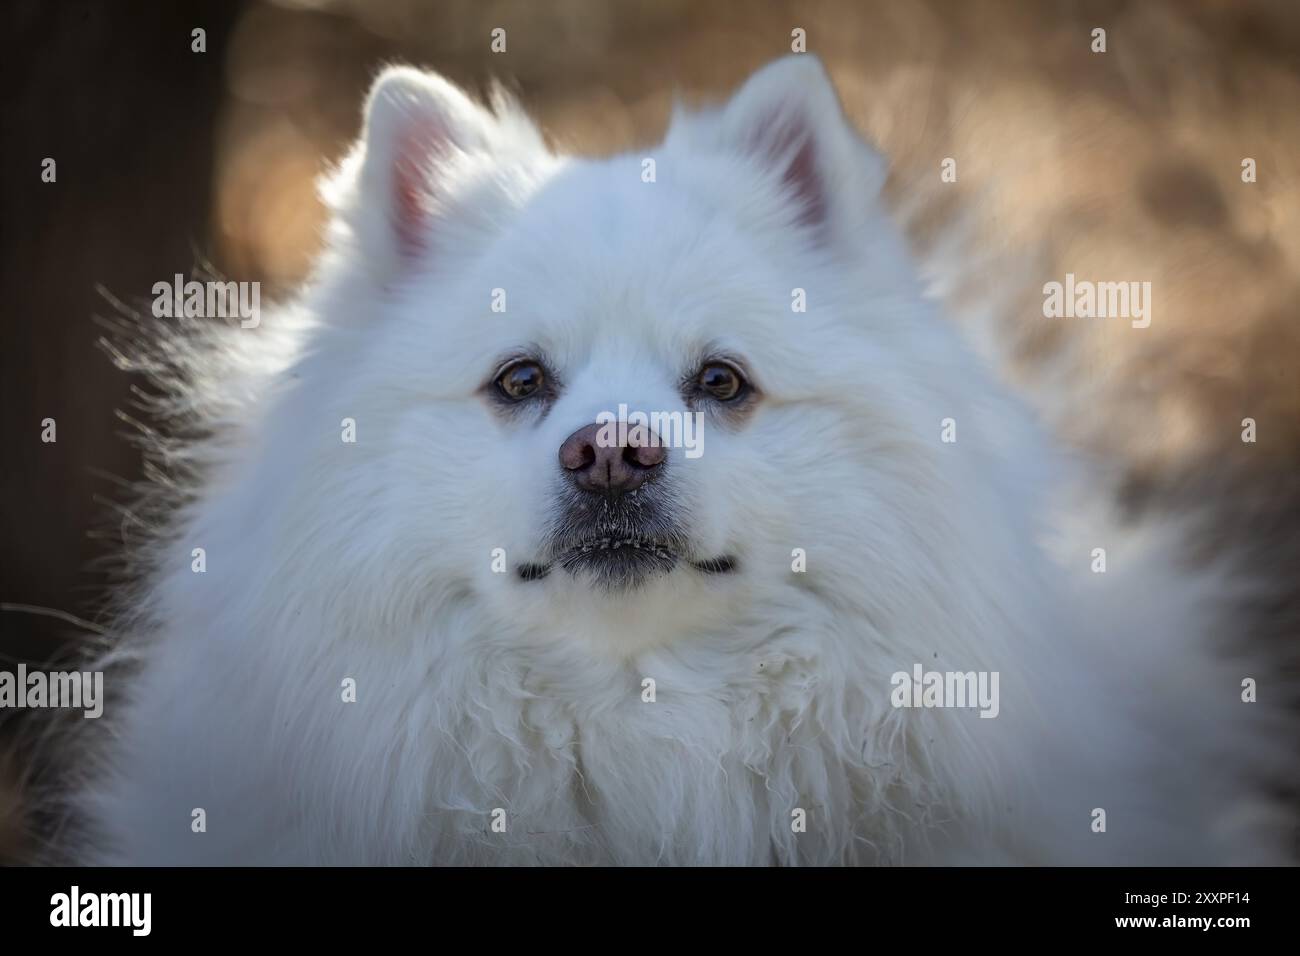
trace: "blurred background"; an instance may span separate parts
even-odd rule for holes
[[[9,0],[0,18],[4,25],[2,274],[0,592],[0,668],[64,660],[88,632],[52,610],[95,622],[111,579],[102,560],[135,531],[124,485],[140,478],[142,463],[116,410],[130,410],[132,382],[95,347],[111,298],[148,302],[152,284],[200,268],[263,284],[263,301],[301,282],[318,245],[323,215],[312,182],[358,133],[363,93],[382,64],[398,60],[432,68],[480,94],[497,78],[518,95],[558,149],[596,155],[656,142],[675,97],[694,104],[721,98],[755,68],[790,51],[794,29],[827,64],[852,120],[892,161],[890,195],[921,249],[960,235],[980,266],[959,277],[953,293],[995,293],[1003,307],[984,332],[1005,372],[1068,442],[1115,466],[1115,495],[1133,515],[1152,509],[1186,513],[1195,523],[1194,554],[1242,549],[1261,588],[1240,607],[1241,637],[1275,648],[1281,671],[1298,678],[1300,532],[1300,4],[1290,0],[748,0],[251,0],[247,2]],[[1065,275],[1154,282],[1153,325],[1136,331],[1123,321],[1044,321],[1041,285]],[[30,854],[31,780],[41,771],[15,731],[30,715],[0,712],[0,861]],[[1258,443],[1240,442],[1241,418],[1257,419]],[[39,441],[43,418],[57,420],[57,444]],[[957,182],[941,182],[940,162],[956,159]],[[57,160],[57,182],[40,181],[45,157]],[[1094,28],[1106,30],[1106,53],[1092,52]],[[491,32],[506,30],[506,51],[492,52]],[[1243,159],[1255,160],[1257,181],[1242,182]],[[193,30],[204,30],[204,52],[193,51]]]

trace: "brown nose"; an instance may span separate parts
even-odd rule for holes
[[[610,494],[618,494],[636,489],[656,473],[666,458],[665,451],[654,432],[644,426],[627,426],[626,431],[626,444],[611,443],[603,444],[597,440],[602,428],[617,437],[617,425],[606,427],[599,424],[591,424],[577,430],[564,441],[559,450],[559,460],[562,468],[579,487],[585,490]]]

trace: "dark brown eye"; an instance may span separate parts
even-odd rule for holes
[[[509,366],[497,377],[496,386],[504,396],[513,401],[520,401],[537,393],[543,386],[545,379],[543,369],[538,363],[531,361],[518,361]]]
[[[700,390],[715,400],[726,402],[733,400],[739,396],[745,387],[745,381],[737,370],[729,364],[718,362],[706,364],[700,371],[697,381]]]

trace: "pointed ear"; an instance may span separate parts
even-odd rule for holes
[[[362,138],[336,175],[322,185],[322,196],[357,239],[362,251],[385,276],[400,272],[428,253],[437,215],[467,163],[490,152],[497,118],[440,76],[408,67],[389,67],[376,80],[367,98]]]
[[[768,65],[752,75],[720,113],[722,145],[748,157],[781,182],[788,200],[795,204],[796,221],[824,235],[836,231],[837,207],[873,197],[883,185],[886,170],[882,158],[861,140],[844,115],[830,79],[819,58],[809,54],[795,54]]]

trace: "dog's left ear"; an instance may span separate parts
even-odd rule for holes
[[[819,58],[809,54],[797,54],[783,58],[757,71],[741,88],[720,113],[722,145],[750,157],[780,179],[791,202],[796,203],[797,221],[822,233],[833,232],[839,203],[868,202],[883,185],[886,171],[882,157],[863,142],[845,116],[830,79]]]
[[[335,213],[335,220],[357,243],[374,276],[381,281],[436,264],[432,247],[446,224],[443,214],[447,206],[484,178],[474,175],[516,159],[546,153],[539,132],[503,93],[495,95],[495,111],[486,109],[439,75],[407,67],[389,67],[378,77],[367,98],[362,138],[334,176],[322,183],[322,196]],[[464,232],[469,217],[460,216],[457,222]]]

